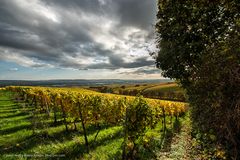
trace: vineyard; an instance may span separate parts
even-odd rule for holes
[[[84,144],[86,153],[90,152],[91,148],[95,143],[101,131],[104,132],[104,126],[121,126],[121,134],[123,138],[121,148],[121,159],[133,159],[140,158],[141,153],[141,149],[148,149],[149,146],[153,137],[149,136],[145,136],[147,130],[153,130],[157,127],[161,126],[161,131],[164,135],[167,132],[169,124],[173,124],[187,111],[188,105],[185,103],[144,98],[140,96],[136,97],[100,93],[83,89],[32,87],[21,87],[11,86],[6,88],[7,91],[13,92],[16,100],[24,108],[28,108],[28,111],[31,116],[31,129],[33,135],[39,134],[40,131],[47,135],[48,127],[48,123],[52,122],[53,125],[57,125],[59,122],[63,122],[66,132],[77,131],[82,131],[84,138]],[[93,127],[96,131],[93,137],[89,141],[89,127]]]
[[[157,83],[137,84],[120,85],[114,84],[114,85],[94,86],[96,87],[91,86],[86,89],[88,89],[104,93],[110,93],[124,95],[136,96],[140,94],[141,95],[146,98],[151,98],[165,100],[173,101],[186,102],[186,97],[184,93],[184,89],[180,87],[177,83],[172,82],[169,82],[165,83]]]

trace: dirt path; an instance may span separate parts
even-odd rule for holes
[[[171,133],[167,136],[165,142],[168,145],[164,145],[163,147],[157,155],[158,158],[156,159],[161,160],[192,160],[191,155],[190,157],[191,145],[191,124],[190,120],[189,115],[186,115],[181,121],[181,125],[178,131],[179,132]]]

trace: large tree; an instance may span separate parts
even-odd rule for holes
[[[161,68],[164,76],[179,80],[183,87],[186,88],[189,98],[189,100],[193,107],[192,112],[192,118],[200,133],[210,133],[217,136],[216,144],[220,144],[226,148],[229,152],[229,157],[234,159],[239,158],[240,146],[240,0],[221,0],[217,1],[205,0],[158,0],[158,10],[156,28],[158,35],[158,45],[159,51],[156,58],[156,63],[157,67]]]

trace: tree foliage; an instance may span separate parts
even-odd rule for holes
[[[206,133],[213,132],[217,137],[215,144],[220,144],[225,147],[229,152],[229,156],[233,159],[239,158],[240,147],[240,55],[240,0],[219,0],[221,1],[199,0],[194,1],[188,0],[184,1],[176,0],[158,0],[158,10],[156,27],[156,31],[158,35],[158,45],[159,51],[156,58],[156,65],[163,70],[163,75],[172,78],[179,80],[180,82],[187,91],[190,102],[193,106],[192,117],[199,131]]]

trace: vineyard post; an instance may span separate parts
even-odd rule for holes
[[[47,133],[48,127],[49,127],[47,122],[45,121],[45,117],[48,121],[50,118],[50,114],[49,105],[47,99],[46,95],[47,97],[47,95],[42,94],[42,102],[44,109],[45,113],[43,112],[44,113],[44,117],[41,117],[41,123],[43,126],[43,127]]]
[[[166,128],[166,115],[164,107],[162,107],[163,117],[163,131],[165,134]]]
[[[25,91],[24,98],[24,108],[27,107],[27,106],[29,102],[28,96],[26,92]]]
[[[77,131],[77,127],[76,122],[77,124],[77,118],[75,118],[73,122],[74,126],[74,131]]]
[[[35,94],[30,105],[31,106],[33,106],[34,102],[35,104],[36,99]]]
[[[68,128],[66,119],[66,115],[62,101],[61,99],[60,101],[61,105],[60,103],[62,111],[62,117],[63,117],[66,130],[68,133]]]
[[[126,147],[127,144],[126,144],[128,140],[127,128],[127,124],[128,110],[128,106],[126,109],[125,117],[124,124],[123,128],[124,126],[124,138],[123,147],[122,156],[122,160],[127,160]]]
[[[36,109],[37,105],[36,96],[34,95],[33,99],[30,105],[31,106],[33,107],[32,114],[33,114],[32,119],[32,126],[33,124],[32,128],[33,134],[32,132],[33,136],[35,133],[35,129],[36,125],[35,127],[36,123],[36,119],[35,115],[36,117],[37,107]]]
[[[178,115],[175,115],[175,121],[179,120],[178,119]]]
[[[54,123],[56,126],[57,122],[57,112],[56,114],[57,110],[56,112],[57,108],[56,110],[56,104],[52,104],[55,106],[53,106],[54,116]]]
[[[42,94],[40,97],[40,104],[41,110],[40,108],[40,113],[43,113],[45,109],[44,108],[44,99]]]
[[[87,151],[88,154],[89,152],[89,145],[86,131],[84,120],[81,108],[81,105],[78,101],[77,105],[78,103],[78,108],[80,117],[83,130],[85,140],[85,144]]]
[[[44,100],[46,107],[46,112],[48,116],[49,119],[50,117],[50,112],[48,103],[45,97]]]
[[[98,101],[96,101],[95,100],[94,105],[96,108],[95,107],[94,111],[98,112],[98,113],[95,113],[94,115],[95,121],[95,125],[97,129],[97,132],[94,138],[93,143],[95,143],[98,135],[101,129],[101,127],[99,123],[97,123],[98,121],[98,117],[99,110],[99,105],[102,103]]]
[[[97,132],[94,138],[93,143],[95,143],[98,135],[101,129],[100,125],[98,124],[96,124],[97,128]]]

